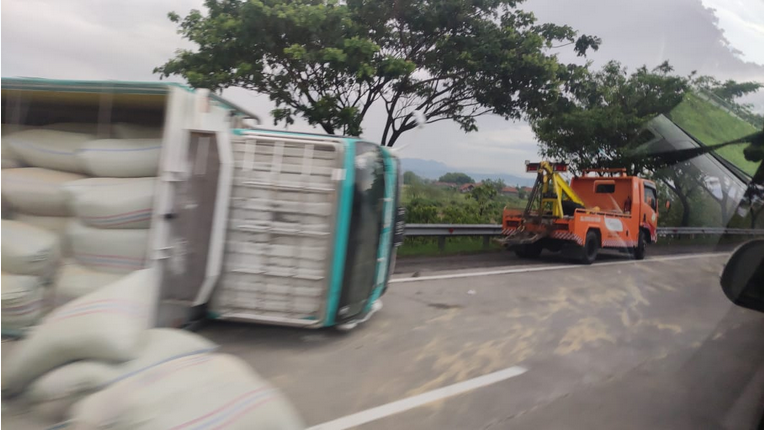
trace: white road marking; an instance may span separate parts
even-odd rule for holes
[[[593,266],[572,264],[552,266],[526,266],[518,268],[480,272],[468,272],[418,277],[396,278],[389,280],[388,283],[399,283],[464,278],[470,277],[500,275],[516,273],[522,273],[542,271],[561,270],[569,270],[616,265],[633,264],[638,264],[648,262],[659,262],[718,256],[726,256],[730,254],[729,252],[722,252],[718,253],[709,253],[673,256],[653,257],[640,261],[630,260],[596,263]]]
[[[435,401],[454,396],[479,388],[493,384],[525,373],[528,369],[518,366],[514,366],[502,370],[461,382],[427,392],[363,411],[311,427],[306,430],[343,430],[355,427],[393,415],[413,409]]]

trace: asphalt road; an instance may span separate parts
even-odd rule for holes
[[[347,334],[329,330],[313,331],[224,323],[211,324],[200,332],[222,345],[222,350],[242,357],[289,396],[310,426],[324,423],[364,411],[415,396],[517,366],[528,370],[523,374],[386,416],[359,427],[363,429],[518,429],[664,428],[669,429],[754,428],[764,409],[764,315],[738,308],[727,301],[718,286],[718,276],[727,256],[679,256],[673,255],[636,262],[616,258],[591,266],[562,266],[556,261],[543,260],[526,273],[527,266],[511,266],[512,273],[490,275],[483,269],[441,271],[416,280],[399,274],[383,299],[385,307],[366,324]]]
[[[571,265],[549,256],[529,265],[518,262],[476,269],[450,264],[420,274],[416,279],[405,273],[397,274],[383,299],[384,307],[372,319],[347,334],[331,329],[317,331],[220,322],[207,325],[199,333],[220,344],[222,351],[244,358],[255,370],[285,392],[310,426],[332,430],[357,427],[363,430],[394,429],[736,429],[756,428],[764,410],[764,315],[736,307],[727,301],[717,284],[726,255],[673,254],[655,255],[637,263],[614,255],[591,266]],[[28,429],[29,419],[14,420],[3,407],[3,426]],[[350,416],[367,422],[359,427],[345,426],[335,420]],[[494,378],[482,387],[475,383],[509,371],[512,377]]]
[[[398,258],[395,269],[395,274],[405,274],[409,275],[417,273],[423,276],[433,272],[440,272],[446,270],[460,270],[482,268],[490,268],[512,266],[522,266],[553,263],[562,264],[569,264],[573,262],[558,253],[551,253],[545,250],[537,261],[517,258],[514,253],[502,250],[493,250],[486,252],[462,255],[432,256],[418,256]],[[685,245],[679,244],[648,246],[647,256],[657,256],[732,251],[738,244],[725,243],[716,245]],[[598,262],[616,261],[628,258],[626,254],[615,251],[604,250],[598,258]]]

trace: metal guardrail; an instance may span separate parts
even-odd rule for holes
[[[434,237],[442,236],[446,237],[455,236],[497,236],[502,234],[502,226],[493,224],[405,224],[405,236],[414,237],[425,237],[429,236]],[[764,229],[747,229],[715,227],[658,227],[658,234],[659,236],[682,235],[764,235]]]
[[[502,226],[493,224],[405,224],[404,235],[410,237],[438,237],[438,249],[444,250],[446,237],[465,236],[483,236],[483,248],[489,248],[491,237],[502,235]],[[764,229],[749,229],[714,227],[658,227],[658,235],[663,237],[672,236],[681,237],[687,235],[729,235],[764,236]]]
[[[734,228],[712,227],[658,227],[658,235],[662,236],[675,235],[690,235],[694,234],[709,235],[764,235],[764,229],[748,229]]]

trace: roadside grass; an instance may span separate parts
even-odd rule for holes
[[[677,124],[697,139],[706,145],[721,143],[739,138],[757,131],[754,126],[730,114],[693,94],[688,94],[683,101],[672,110],[668,116]],[[716,151],[719,155],[732,163],[750,175],[755,173],[759,163],[747,161],[743,154],[745,144],[727,146]]]
[[[428,256],[457,255],[468,254],[472,254],[488,252],[495,252],[501,250],[501,246],[493,241],[490,242],[488,248],[484,248],[483,243],[483,239],[479,237],[454,237],[450,238],[446,238],[444,251],[439,250],[437,239],[433,238],[406,238],[403,245],[398,250],[398,257]]]
[[[485,253],[501,251],[501,246],[492,241],[487,248],[483,248],[483,238],[461,237],[446,238],[444,251],[438,249],[437,238],[407,238],[398,250],[398,257],[440,256],[453,255],[463,255]],[[696,235],[692,237],[688,236],[674,237],[660,237],[656,244],[649,245],[650,247],[691,246],[705,246],[739,244],[751,239],[747,236],[714,236]]]

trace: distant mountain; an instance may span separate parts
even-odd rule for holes
[[[432,160],[428,160],[412,158],[401,158],[402,168],[405,171],[411,171],[424,178],[431,179],[436,179],[446,173],[458,171],[443,163]]]
[[[508,185],[513,185],[532,186],[535,179],[532,175],[527,177],[520,177],[509,174],[501,173],[480,173],[465,171],[461,169],[449,166],[441,162],[430,160],[411,158],[402,158],[401,162],[404,171],[411,171],[424,178],[435,180],[446,173],[451,172],[460,172],[465,173],[477,181],[481,181],[487,179],[502,180]]]

